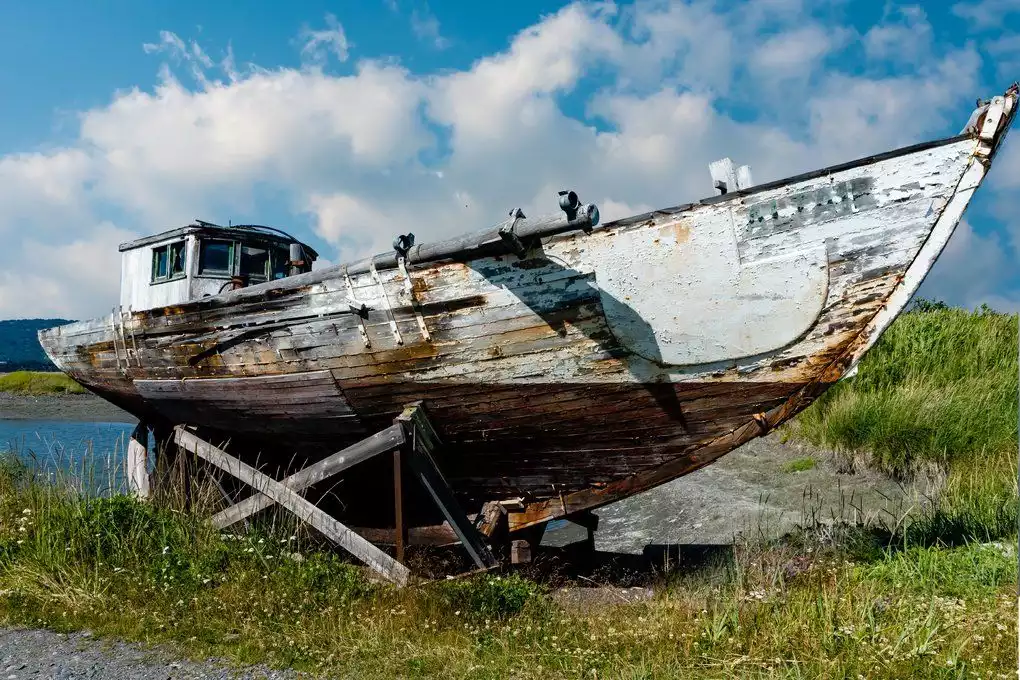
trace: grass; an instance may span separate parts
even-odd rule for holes
[[[802,457],[788,462],[783,467],[783,471],[787,473],[793,473],[807,471],[815,468],[817,463],[813,457]]]
[[[1003,677],[1016,662],[1015,552],[974,543],[953,548],[879,547],[867,536],[837,541],[808,531],[779,543],[738,545],[733,558],[663,581],[654,600],[626,605],[606,603],[583,608],[561,604],[555,589],[513,573],[427,583],[401,590],[368,582],[360,569],[316,548],[284,525],[256,527],[245,535],[220,534],[188,512],[172,511],[123,496],[87,500],[38,482],[9,462],[0,472],[0,616],[9,624],[44,626],[63,631],[88,628],[100,635],[175,645],[189,655],[301,669],[336,677],[551,678],[710,678]]]
[[[944,465],[955,463],[969,464],[1002,451],[1017,452],[1018,394],[1018,315],[997,314],[985,308],[975,312],[952,308],[928,308],[924,306],[901,315],[860,363],[858,375],[832,387],[798,418],[800,432],[813,442],[850,452],[867,454],[870,463],[893,475],[906,476],[929,463]]]
[[[902,316],[863,363],[858,377],[838,384],[796,422],[793,435],[839,448],[848,459],[903,477],[923,471],[943,481],[927,512],[882,528],[845,523],[813,524],[780,540],[740,540],[725,560],[657,577],[653,599],[627,604],[596,599],[582,607],[561,592],[560,583],[513,572],[418,584],[401,590],[367,581],[362,570],[337,557],[288,520],[270,516],[239,534],[215,532],[204,519],[209,512],[181,505],[172,495],[145,504],[123,495],[99,498],[82,495],[60,480],[43,482],[13,457],[0,458],[0,622],[66,631],[87,628],[98,634],[174,646],[187,655],[294,668],[336,678],[411,678],[992,678],[1012,678],[1017,664],[1016,317],[927,308]],[[787,463],[789,473],[813,468],[817,460],[805,457]]]
[[[0,392],[30,395],[80,394],[87,392],[85,388],[64,373],[56,372],[17,371],[0,375]]]
[[[912,539],[922,543],[940,542],[987,541],[1016,535],[1018,518],[1017,473],[1018,429],[1018,315],[998,314],[984,307],[974,312],[923,302],[898,318],[859,365],[858,375],[834,385],[792,424],[793,433],[816,444],[837,450],[853,464],[872,466],[898,478],[908,478],[921,471],[942,481],[933,496],[934,511],[918,517],[907,529]]]

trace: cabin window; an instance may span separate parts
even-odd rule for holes
[[[234,270],[233,264],[234,258],[234,241],[206,240],[201,243],[199,273],[206,275],[231,276]]]
[[[274,280],[287,277],[287,264],[290,258],[289,248],[274,247],[271,252],[271,275]]]
[[[186,256],[185,241],[181,240],[153,248],[152,263],[152,275],[151,279],[153,283],[167,281],[186,277]]]
[[[240,251],[240,274],[247,277],[251,280],[263,281],[268,278],[269,260],[269,252],[266,248],[244,245],[242,245]]]
[[[240,276],[252,283],[257,283],[285,278],[288,274],[288,264],[290,257],[289,246],[282,246],[261,241],[249,241],[222,239],[204,239],[200,242],[198,275],[213,278],[223,278]]]

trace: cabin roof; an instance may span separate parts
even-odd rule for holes
[[[194,223],[165,231],[152,235],[120,244],[118,250],[122,252],[194,234],[225,238],[237,238],[242,237],[249,241],[278,244],[288,244],[301,241],[283,231],[275,228],[261,225],[243,225],[223,226],[199,220]],[[318,253],[308,245],[301,243],[304,249],[312,258],[318,258]]]

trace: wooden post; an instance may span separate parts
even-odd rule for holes
[[[398,585],[405,585],[411,573],[406,567],[326,513],[288,487],[199,438],[191,432],[178,425],[175,429],[175,439],[177,444],[256,489],[315,528],[321,533],[362,561],[384,578]]]
[[[140,420],[131,435],[128,443],[126,455],[126,476],[130,493],[141,499],[147,499],[150,494],[150,482],[148,470],[148,445],[149,439],[148,424]]]
[[[408,462],[415,476],[433,500],[453,529],[471,558],[480,569],[496,566],[498,561],[481,538],[478,530],[467,517],[435,462],[432,453],[439,446],[439,439],[420,402],[409,406],[395,419],[395,423],[405,428],[405,436],[410,442],[408,449]]]
[[[407,530],[403,514],[402,467],[402,460],[401,449],[397,448],[393,452],[394,501],[395,519],[395,557],[398,562],[404,563],[405,549],[407,538]]]

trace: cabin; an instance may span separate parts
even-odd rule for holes
[[[319,254],[282,230],[259,225],[222,226],[199,220],[192,224],[122,244],[118,247],[122,257],[120,306],[123,311],[138,311],[180,304],[231,290],[310,271]]]

